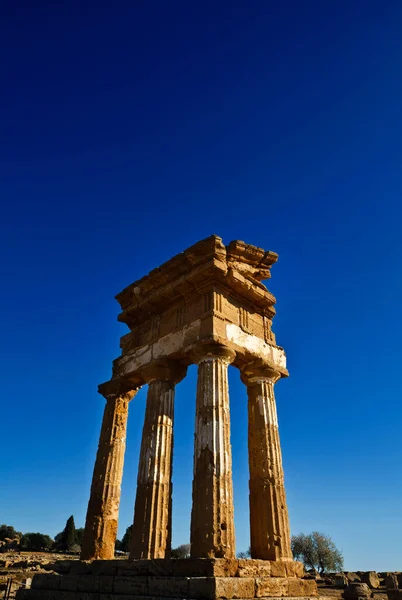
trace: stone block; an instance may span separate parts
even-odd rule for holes
[[[34,596],[34,600],[61,600],[64,594],[72,594],[75,592],[61,592],[57,590],[34,590],[33,592]],[[31,600],[31,594],[28,599]]]
[[[389,573],[385,579],[385,586],[387,590],[392,589],[398,589],[399,585],[398,576],[394,573]]]
[[[58,573],[63,574],[68,574],[70,571],[71,567],[73,563],[78,562],[76,561],[62,560],[58,560],[52,565],[52,569]]]
[[[89,596],[91,595],[83,592],[63,591],[57,591],[59,592],[54,592],[58,595],[55,597],[49,598],[48,596],[47,600],[90,600]]]
[[[152,560],[139,559],[132,561],[115,561],[118,563],[117,568],[117,575],[128,576],[145,575],[167,576],[172,574],[172,565],[173,561],[170,559],[156,559]]]
[[[305,572],[303,563],[302,563],[298,561],[286,561],[288,562],[284,562],[286,571],[286,575],[289,577],[294,577],[301,578],[304,576]]]
[[[94,575],[101,575],[112,576],[117,574],[117,570],[123,562],[125,563],[128,561],[116,560],[94,560],[90,565],[90,573]]]
[[[371,597],[371,591],[367,584],[359,582],[351,582],[346,588],[344,592],[343,591],[343,596],[344,600],[360,600],[367,599]]]
[[[337,587],[341,588],[345,588],[348,584],[348,580],[346,576],[342,573],[336,573],[334,577],[334,585]]]
[[[234,559],[225,559],[192,558],[188,559],[176,559],[172,560],[172,570],[174,576],[199,577],[215,577],[213,576],[226,577],[235,576],[238,568],[238,561]]]
[[[255,587],[253,578],[221,577],[191,577],[188,581],[188,598],[214,600],[218,598],[230,599],[241,598],[254,598],[254,591]]]
[[[239,577],[269,577],[271,574],[271,561],[252,559],[240,559],[237,561],[238,565],[238,569],[236,575]]]
[[[27,593],[31,594],[30,595],[30,598],[33,598],[34,592],[31,590],[19,589],[21,590],[17,590],[16,595],[16,600],[28,600],[28,596]]]
[[[297,578],[293,578],[288,580],[288,594],[290,597],[313,596],[317,596],[318,594],[317,584],[316,584],[315,580],[305,580]]]
[[[77,592],[66,591],[52,590],[35,590],[34,594],[35,593],[39,595],[40,600],[78,600],[79,597]],[[32,600],[31,596],[29,596],[29,600]]]
[[[70,567],[69,574],[72,575],[79,575],[90,574],[91,572],[91,563],[90,563],[83,561],[73,561]]]
[[[120,594],[108,593],[99,593],[101,594],[94,595],[94,596],[93,600],[124,600],[124,595],[123,598]],[[151,600],[151,597],[147,596],[143,596],[137,595],[139,596],[135,596],[135,600]]]
[[[20,589],[16,591],[16,600],[28,600],[28,594],[27,596],[28,592],[30,595],[29,597],[33,599],[34,594],[35,596],[35,592],[34,591],[30,590]],[[39,593],[40,592],[36,592],[38,595]]]
[[[82,575],[77,578],[78,580],[78,585],[77,590],[81,592],[98,592],[99,586],[99,576],[95,575]]]
[[[51,590],[59,590],[60,588],[61,576],[54,574],[49,574],[38,574],[33,577],[32,582],[31,589]]]
[[[60,590],[63,591],[77,591],[78,589],[78,581],[79,577],[74,575],[64,575],[61,577],[60,586]]]
[[[287,566],[286,562],[276,561],[271,561],[271,577],[280,577],[282,578],[287,576]]]
[[[256,578],[256,591],[255,595],[257,598],[270,597],[279,597],[288,596],[289,582],[288,578],[278,577],[274,577],[270,578]]]
[[[115,594],[138,595],[148,595],[148,577],[144,576],[128,577],[116,576],[114,579],[113,591]]]
[[[234,599],[245,598],[254,598],[255,594],[255,578],[219,577],[215,577],[215,598]]]
[[[101,593],[112,593],[114,588],[114,577],[111,575],[101,575],[100,577],[99,575],[99,580],[98,591]]]
[[[148,578],[148,592],[150,596],[162,597],[183,598],[188,597],[188,578],[184,577],[160,577],[152,576]]]
[[[357,573],[353,572],[345,572],[345,574],[349,582],[359,582],[361,581],[360,577]]]
[[[372,589],[377,589],[380,585],[380,581],[378,576],[376,572],[372,571],[368,571],[370,572],[363,572],[361,576],[361,582],[365,583]]]
[[[188,597],[192,599],[199,599],[203,598],[208,599],[215,599],[215,579],[212,577],[191,577],[188,581]]]
[[[62,594],[66,596],[61,598],[58,600],[98,600],[98,594],[93,592],[90,592],[78,591],[76,592],[62,592]]]

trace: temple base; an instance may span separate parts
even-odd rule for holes
[[[96,560],[91,562],[75,561],[57,561],[54,566],[54,573],[38,574],[33,577],[31,590],[19,590],[16,600],[107,600],[190,599],[199,600],[273,598],[315,598],[318,594],[316,581],[303,579],[304,572],[303,564],[293,561],[286,562],[244,559],[158,559],[156,560]]]

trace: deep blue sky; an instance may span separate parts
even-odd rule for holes
[[[4,1],[0,8],[1,83],[0,168],[1,228],[1,431],[0,520],[24,531],[38,530],[55,535],[73,512],[77,525],[83,526],[103,407],[96,385],[110,377],[112,359],[119,355],[119,337],[127,330],[116,321],[118,306],[113,297],[122,288],[197,240],[216,232],[227,243],[236,238],[280,253],[269,286],[278,299],[274,327],[279,344],[286,348],[291,377],[277,384],[277,400],[292,532],[318,530],[330,534],[343,551],[348,569],[401,570],[402,554],[401,338],[402,102],[402,4],[398,1],[189,1],[54,2]],[[193,367],[177,392],[174,476],[174,545],[188,541],[191,494],[193,423],[196,373]],[[248,520],[246,394],[236,371],[230,372],[235,500],[238,551],[248,547]],[[146,390],[142,390],[131,405],[119,534],[131,523]]]

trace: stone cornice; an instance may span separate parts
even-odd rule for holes
[[[221,285],[267,312],[272,317],[275,313],[275,298],[260,281],[270,277],[270,268],[278,258],[276,254],[237,240],[225,247],[220,237],[214,235],[197,243],[152,271],[146,276],[128,286],[116,296],[122,310],[117,319],[132,328],[146,316],[156,314],[181,298],[184,302],[189,297],[202,292],[214,285]]]

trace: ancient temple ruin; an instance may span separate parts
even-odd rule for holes
[[[131,331],[121,338],[121,356],[114,361],[112,378],[98,387],[106,401],[87,514],[80,567],[73,565],[59,577],[59,583],[46,584],[39,579],[28,594],[46,595],[45,590],[69,589],[73,599],[76,589],[91,594],[106,592],[111,596],[190,598],[308,597],[317,595],[315,580],[303,580],[303,565],[292,560],[289,525],[274,390],[275,382],[288,375],[284,350],[276,342],[272,327],[275,298],[260,281],[270,278],[270,269],[278,258],[276,254],[236,240],[225,246],[220,237],[212,236],[199,242],[132,284],[116,296],[122,310],[118,317]],[[172,528],[172,464],[175,385],[185,377],[187,368],[191,363],[199,366],[196,399],[193,491],[190,538],[191,559],[170,559]],[[228,379],[229,364],[239,369],[248,394],[248,417],[251,560],[236,560],[235,543]],[[128,561],[114,560],[129,403],[144,384],[148,386],[145,417],[140,454],[130,555]]]

